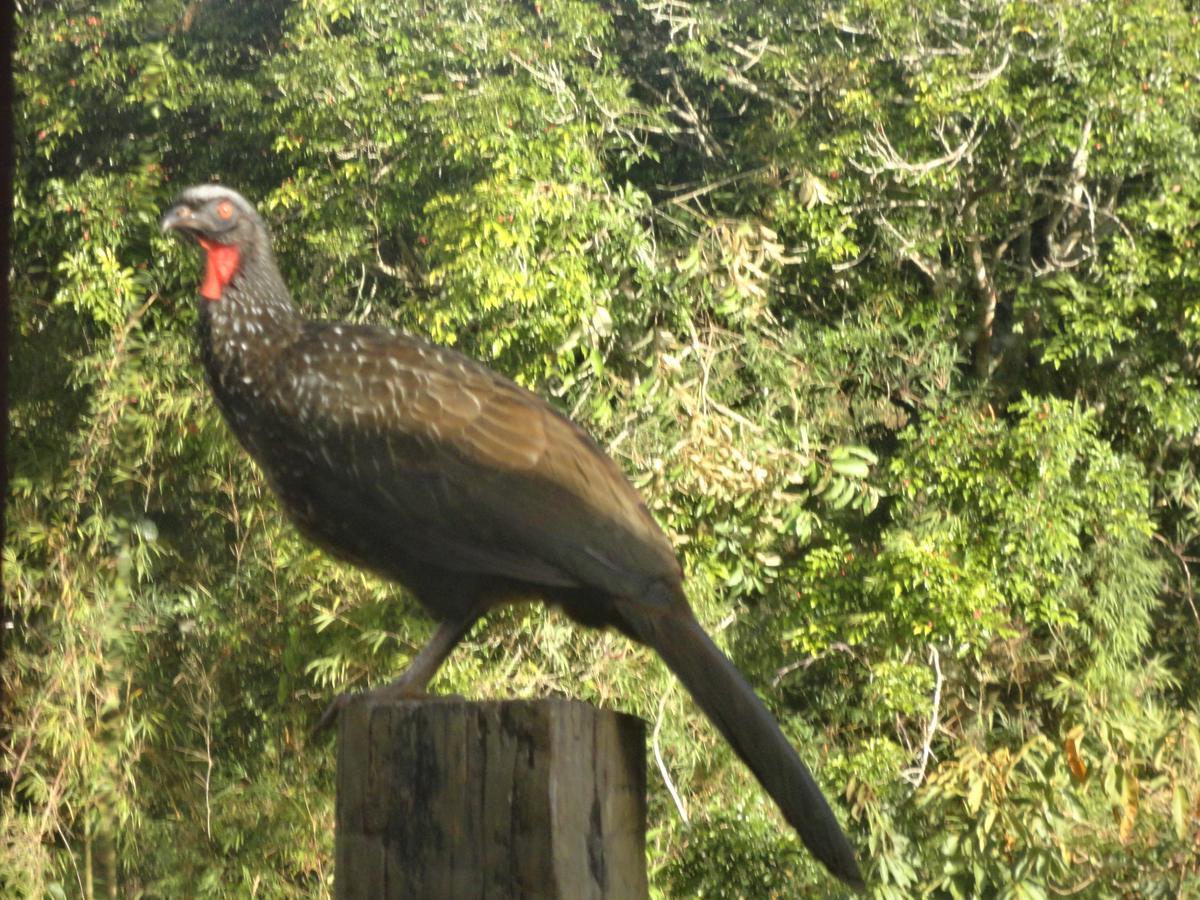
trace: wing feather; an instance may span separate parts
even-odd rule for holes
[[[286,416],[303,423],[318,443],[336,446],[338,453],[310,454],[311,478],[322,481],[322,491],[377,529],[396,523],[410,550],[440,565],[453,558],[455,565],[543,584],[572,583],[597,587],[616,595],[630,595],[651,580],[680,577],[672,547],[618,467],[577,427],[538,397],[456,352],[378,329],[316,324],[280,363],[292,383]],[[378,490],[362,491],[362,482],[330,467],[329,458],[370,460],[369,470],[378,473]]]

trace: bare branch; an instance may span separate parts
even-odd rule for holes
[[[911,163],[900,156],[881,127],[877,125],[875,134],[866,137],[865,142],[871,155],[881,161],[878,166],[870,166],[853,159],[849,160],[850,164],[863,173],[871,175],[878,175],[890,172],[900,172],[908,175],[921,176],[942,167],[955,168],[962,159],[967,156],[978,146],[983,138],[977,137],[978,125],[973,123],[969,132],[960,145],[942,156],[920,163]]]
[[[968,231],[966,239],[972,270],[972,274],[979,297],[979,302],[974,350],[976,375],[982,379],[987,377],[991,369],[993,329],[998,298],[998,293],[984,258],[982,247],[983,236],[978,232],[977,201],[972,201],[968,206],[964,216],[964,221]]]
[[[661,0],[660,2],[648,5],[645,8],[653,17],[656,22],[668,25],[672,42],[678,34],[683,33],[690,39],[695,36],[695,29],[699,22],[692,14],[692,8],[690,4],[681,0]]]
[[[793,116],[798,118],[803,116],[805,111],[784,99],[764,90],[733,68],[729,68],[726,73],[725,82],[786,111]]]
[[[819,654],[807,656],[803,658],[778,669],[772,681],[772,688],[777,687],[786,676],[798,670],[805,669],[826,658],[835,652],[841,652],[857,658],[856,654],[851,646],[843,642],[834,642],[829,645],[829,649]]]
[[[690,123],[702,150],[706,156],[723,158],[725,153],[709,133],[707,128],[684,90],[676,71],[671,71],[671,79],[675,92],[683,103],[683,107],[676,106],[674,110],[677,115],[686,122]]]
[[[1011,57],[1011,48],[1006,46],[1003,57],[997,66],[992,70],[973,76],[973,81],[969,90],[980,90],[995,79],[999,78],[1008,65]]]
[[[1084,182],[1087,172],[1091,136],[1093,124],[1089,117],[1084,124],[1079,144],[1072,160],[1071,168],[1061,192],[1063,201],[1053,215],[1047,227],[1047,233],[1052,258],[1055,262],[1068,259],[1078,240],[1078,235],[1061,243],[1056,243],[1054,237],[1068,214],[1073,212],[1072,222],[1084,207],[1082,203],[1085,196]]]
[[[1161,534],[1156,532],[1153,536],[1155,540],[1159,541],[1177,560],[1184,574],[1186,582],[1186,591],[1182,592],[1187,601],[1198,627],[1197,636],[1197,641],[1200,642],[1200,614],[1194,600],[1195,595],[1189,561],[1196,561],[1187,556],[1181,548],[1171,543]]]
[[[883,216],[876,216],[874,220],[877,224],[887,231],[898,241],[900,253],[924,274],[935,288],[940,288],[943,283],[944,272],[941,262],[935,258],[923,256],[917,252],[912,241],[903,234]]]
[[[941,697],[944,679],[940,666],[940,656],[935,646],[929,645],[929,659],[935,674],[935,683],[930,717],[923,746],[919,765],[902,773],[902,777],[916,788],[923,784],[929,761],[933,757],[932,742],[936,734],[939,722]]]
[[[771,168],[770,166],[761,166],[750,170],[739,172],[724,178],[709,182],[685,193],[667,198],[667,202],[677,205],[683,206],[692,200],[726,186],[760,175]]]
[[[664,693],[660,700],[658,713],[652,735],[652,746],[655,759],[659,772],[682,820],[685,824],[689,823],[689,817],[670,775],[662,756],[659,739],[668,693]]]

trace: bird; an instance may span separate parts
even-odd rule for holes
[[[851,844],[810,772],[752,687],[706,633],[688,604],[681,565],[670,541],[622,471],[585,431],[534,393],[457,351],[381,326],[307,319],[296,307],[276,262],[267,225],[251,203],[231,188],[210,184],[186,188],[161,216],[160,229],[195,243],[204,251],[204,275],[198,290],[200,356],[215,403],[233,434],[257,464],[286,514],[301,534],[333,556],[405,587],[437,623],[434,634],[395,681],[372,692],[379,699],[420,696],[444,660],[482,616],[500,605],[537,597],[586,627],[615,629],[657,653],[765,789],[813,856],[846,885],[861,891],[865,885]]]

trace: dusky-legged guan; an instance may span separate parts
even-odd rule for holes
[[[657,652],[761,783],[816,858],[847,885],[863,887],[854,852],[813,778],[754,691],[698,624],[684,595],[682,571],[671,545],[619,468],[583,431],[537,396],[467,357],[411,336],[375,327],[307,319],[298,312],[276,265],[265,224],[251,204],[232,189],[209,185],[187,189],[161,218],[161,228],[192,238],[205,250],[205,274],[199,290],[199,336],[202,359],[217,404],[235,435],[261,468],[290,518],[303,534],[328,552],[408,587],[440,627],[401,678],[382,690],[409,696],[419,693],[472,624],[494,606],[533,595],[560,606],[575,620],[592,627],[613,627]]]

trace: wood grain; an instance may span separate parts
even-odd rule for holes
[[[348,705],[340,717],[337,785],[336,894],[338,898],[446,898],[450,900],[497,900],[521,897],[603,900],[646,897],[645,840],[645,728],[639,719],[566,699],[474,703],[440,698],[384,702],[365,697]]]

